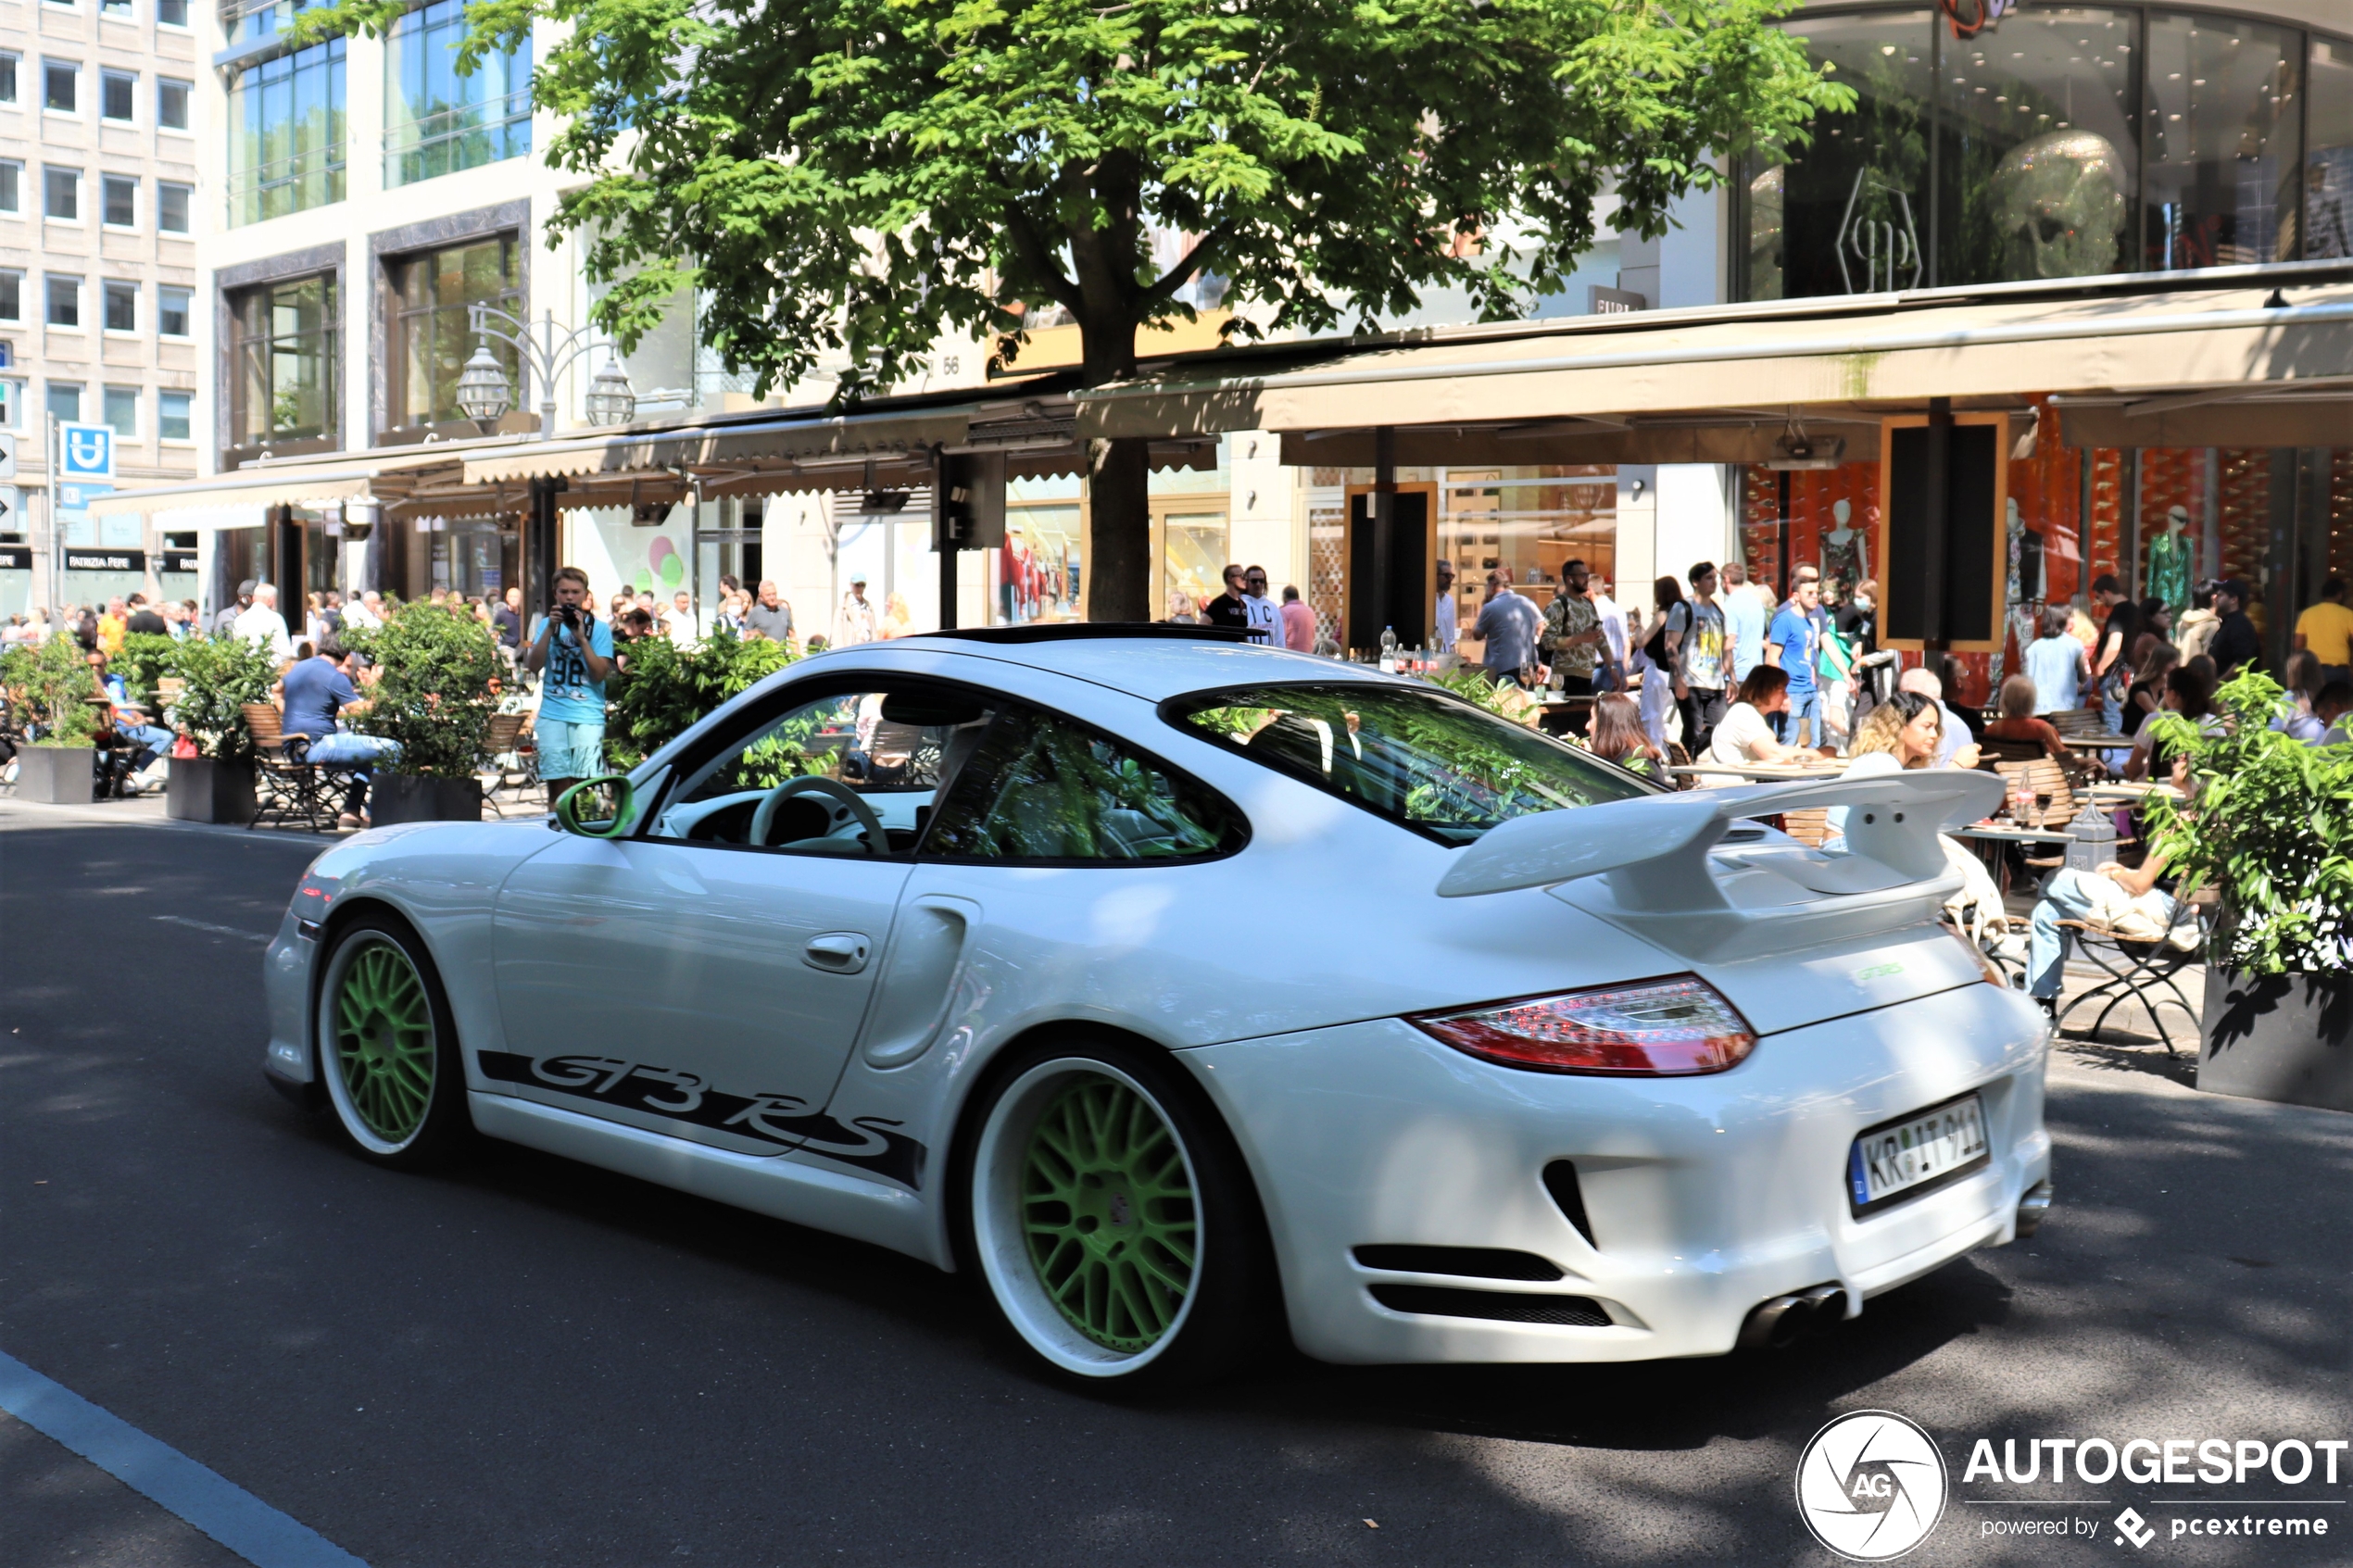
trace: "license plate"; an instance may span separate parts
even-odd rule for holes
[[[1985,1166],[1991,1158],[1981,1096],[1973,1092],[1869,1130],[1856,1138],[1851,1148],[1848,1175],[1851,1210],[1857,1218],[1940,1186]]]

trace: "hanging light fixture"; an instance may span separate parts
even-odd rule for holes
[[[591,425],[616,425],[628,423],[634,416],[636,399],[630,383],[610,346],[606,364],[594,377],[585,398],[585,412]]]
[[[456,389],[458,405],[468,417],[479,422],[495,421],[510,408],[511,391],[502,367],[488,347],[486,338],[478,336],[477,348],[461,371]]]

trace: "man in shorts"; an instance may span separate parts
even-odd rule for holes
[[[601,755],[606,725],[605,683],[612,669],[613,646],[610,627],[595,617],[585,573],[573,566],[559,567],[550,581],[552,613],[538,620],[522,660],[525,671],[545,671],[535,731],[539,770],[551,807],[572,785],[604,773]]]

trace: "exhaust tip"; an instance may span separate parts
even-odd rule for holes
[[[1845,1292],[1841,1285],[1831,1283],[1768,1298],[1751,1310],[1735,1342],[1735,1350],[1786,1350],[1812,1332],[1844,1317]]]
[[[2045,1180],[2031,1189],[2021,1198],[2016,1216],[2015,1234],[2021,1240],[2033,1236],[2037,1232],[2051,1205],[2054,1189],[2050,1181]]]

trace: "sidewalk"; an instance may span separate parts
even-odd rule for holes
[[[159,828],[173,831],[230,835],[259,843],[294,843],[318,852],[351,835],[347,833],[324,834],[278,828],[249,829],[242,825],[188,822],[167,817],[162,794],[80,805],[56,805],[18,799],[12,793],[0,793],[0,830],[59,826],[98,826]]]

